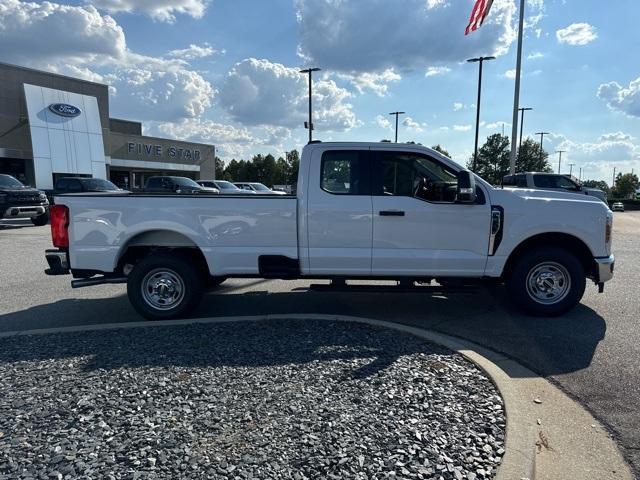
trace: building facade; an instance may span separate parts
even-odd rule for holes
[[[29,185],[44,189],[51,189],[58,178],[65,176],[81,176],[109,179],[122,188],[131,189],[141,188],[150,175],[178,175],[198,179],[202,178],[213,179],[215,174],[215,146],[160,138],[142,135],[142,124],[134,121],[110,118],[108,86],[83,80],[12,65],[0,63],[0,172],[12,175]]]

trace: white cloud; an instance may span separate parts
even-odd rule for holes
[[[0,4],[0,57],[4,61],[110,84],[112,114],[140,120],[175,121],[200,115],[210,106],[215,90],[199,73],[189,68],[184,58],[156,58],[137,54],[128,49],[123,29],[109,15],[102,15],[91,5],[72,6],[45,2],[41,4],[21,2],[17,0],[3,0]]]
[[[126,52],[126,45],[124,31],[110,16],[102,16],[93,6],[77,7],[46,2],[41,4],[23,2],[16,0],[3,0],[0,4],[0,57],[3,61],[25,65],[30,65],[57,62],[69,62],[74,63],[83,62],[100,61],[103,56],[114,59],[122,59]]]
[[[421,128],[427,125],[423,123],[422,124],[415,121],[412,117],[408,116],[402,121],[402,125],[406,127],[409,131],[416,132],[422,132],[424,128]]]
[[[472,129],[472,125],[466,124],[462,125],[455,125],[453,126],[453,130],[459,132],[466,132],[471,130]]]
[[[544,57],[545,56],[542,52],[536,51],[538,52],[532,52],[532,53],[528,55],[527,59],[531,60],[540,59]]]
[[[453,105],[453,110],[456,111],[462,110],[464,108],[464,104],[459,102],[455,102]]]
[[[600,99],[606,102],[609,107],[614,110],[620,111],[631,117],[640,117],[640,76],[631,82],[628,87],[624,87],[616,82],[611,82],[600,85],[597,94]]]
[[[586,23],[574,23],[556,32],[556,37],[559,43],[577,46],[583,46],[595,40],[598,36],[594,27]]]
[[[379,128],[391,131],[393,131],[392,125],[389,119],[385,117],[382,115],[377,115],[374,120],[373,123],[379,127]]]
[[[301,57],[309,64],[317,64],[331,70],[349,72],[355,71],[380,72],[390,68],[400,71],[422,69],[424,65],[441,65],[480,55],[504,55],[516,37],[513,21],[515,6],[513,0],[495,0],[490,14],[482,29],[469,36],[464,36],[464,28],[470,12],[470,2],[455,0],[393,0],[370,0],[364,9],[361,2],[354,0],[296,0],[297,15],[301,37],[298,50]]]
[[[191,45],[188,48],[171,50],[167,53],[167,57],[187,60],[193,60],[199,58],[204,58],[212,56],[219,52],[206,42],[202,45],[189,44]]]
[[[247,125],[263,125],[282,126],[290,128],[300,127],[307,118],[308,98],[308,89],[306,76],[300,74],[298,69],[289,67],[263,59],[248,58],[238,63],[229,71],[220,88],[219,97],[220,103],[235,120]],[[347,90],[339,87],[332,80],[317,78],[313,82],[314,122],[316,129],[342,131],[355,127],[358,123],[351,104],[347,102],[351,95]]]
[[[394,82],[400,81],[402,77],[395,72],[393,68],[390,68],[380,73],[371,73],[367,72],[361,73],[355,72],[338,74],[338,76],[351,82],[353,86],[357,89],[359,93],[363,93],[367,90],[374,92],[379,96],[385,96],[388,91],[388,84]]]
[[[610,183],[614,166],[619,171],[629,171],[634,167],[637,171],[640,167],[640,145],[636,144],[632,136],[621,132],[614,132],[601,135],[596,141],[588,142],[579,142],[569,139],[563,135],[552,134],[545,138],[545,151],[552,152],[559,150],[565,150],[563,157],[563,173],[568,172],[568,162],[575,162],[574,173],[578,172],[579,168],[583,168],[583,179],[603,179]],[[557,156],[550,158],[551,163],[557,168]]]
[[[512,69],[505,71],[504,76],[505,77],[509,79],[515,79],[516,71],[515,69]]]
[[[141,12],[151,17],[155,20],[173,23],[176,19],[176,14],[181,14],[196,18],[201,18],[205,13],[207,2],[206,0],[108,0],[87,0],[93,5],[102,10],[106,10],[110,13],[116,13],[125,12],[129,13],[136,12]]]
[[[443,66],[439,67],[428,67],[425,73],[425,77],[430,77],[434,76],[443,75],[451,71],[451,69],[447,67],[441,67]]]

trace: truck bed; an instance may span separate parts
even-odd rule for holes
[[[145,245],[198,246],[205,257],[211,274],[217,276],[237,274],[258,274],[258,256],[275,255],[298,259],[297,220],[297,198],[292,196],[220,195],[139,194],[76,194],[57,196],[54,202],[69,207],[70,267],[113,273],[120,255],[130,246]]]

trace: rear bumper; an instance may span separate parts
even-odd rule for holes
[[[608,281],[613,278],[615,262],[615,258],[613,254],[608,257],[600,258],[595,259],[597,270],[598,280],[597,278],[597,283],[603,283]]]
[[[0,218],[8,219],[15,218],[30,218],[42,215],[46,212],[48,206],[42,205],[23,205],[17,206],[10,206],[4,209]]]
[[[49,249],[51,250],[46,250],[45,255],[49,268],[44,271],[48,275],[65,275],[70,273],[69,268],[68,254],[65,250]]]

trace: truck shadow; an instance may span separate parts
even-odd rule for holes
[[[497,287],[462,293],[391,293],[379,294],[344,292],[300,292],[294,291],[274,292],[270,290],[243,292],[227,286],[208,294],[193,317],[216,317],[291,314],[322,314],[343,315],[379,319],[434,330],[468,340],[509,356],[539,374],[547,376],[579,371],[590,366],[596,349],[606,332],[606,321],[593,310],[582,304],[567,315],[556,318],[538,318],[525,316],[509,307],[503,289]],[[140,317],[134,312],[124,295],[105,299],[68,299],[0,316],[0,325],[4,331],[42,328],[45,319],[60,318],[59,325],[81,325],[141,321]],[[76,342],[69,342],[69,351],[62,349],[50,353],[56,355],[95,355],[98,363],[102,349],[92,350],[95,338],[121,336],[120,332],[110,330],[88,334],[69,334],[81,339],[84,335],[93,341],[80,341],[81,350],[77,350]],[[35,342],[33,348],[13,349],[16,359],[40,358],[44,345]],[[161,342],[165,336],[180,345],[178,331],[165,335],[168,329],[180,327],[162,327],[164,334],[155,336]],[[168,348],[166,362],[178,361],[178,349]],[[129,363],[137,355],[145,356],[132,344],[125,342],[133,353],[127,357]],[[14,342],[34,342],[26,337],[15,337]],[[236,346],[240,351],[245,349],[240,338]],[[516,376],[525,375],[519,369],[510,373]],[[4,354],[4,361],[11,360]],[[8,340],[0,339],[0,345]],[[301,352],[290,352],[295,356]],[[215,349],[209,353],[215,356]]]

